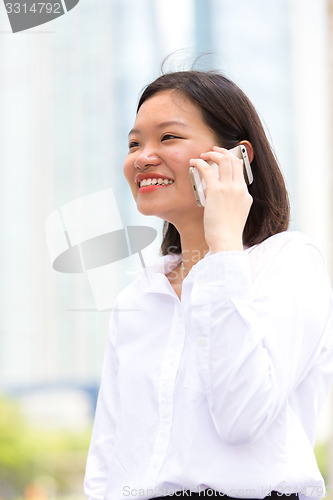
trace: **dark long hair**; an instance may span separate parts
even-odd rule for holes
[[[254,180],[249,189],[253,202],[243,233],[243,242],[247,247],[260,243],[270,236],[288,229],[290,212],[288,196],[284,180],[276,159],[270,145],[259,117],[252,103],[238,86],[218,72],[206,71],[181,71],[162,75],[144,89],[138,104],[137,112],[146,100],[161,91],[174,90],[185,96],[200,110],[204,122],[214,133],[218,142],[218,146],[230,149],[237,145],[242,139],[251,142],[254,152],[254,158],[251,164]],[[165,220],[161,250],[162,255],[181,252],[180,236],[174,225]]]

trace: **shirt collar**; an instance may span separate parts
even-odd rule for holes
[[[139,275],[139,279],[141,286],[142,290],[146,292],[158,292],[165,293],[169,290],[169,283],[167,279],[166,280],[166,275],[178,266],[182,260],[182,254],[169,254],[159,258],[155,260],[149,265],[140,271]]]
[[[158,258],[139,272],[139,281],[142,291],[147,292],[151,292],[170,293],[170,284],[165,276],[178,266],[182,261],[182,253],[177,254],[168,254]],[[255,247],[244,247],[244,251],[248,252]],[[212,254],[209,252],[202,258],[205,259]]]

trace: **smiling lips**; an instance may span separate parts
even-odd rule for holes
[[[150,192],[158,189],[167,187],[175,181],[171,180],[173,179],[165,178],[152,174],[149,175],[145,174],[146,175],[139,174],[136,178],[136,182],[139,186],[139,192]]]

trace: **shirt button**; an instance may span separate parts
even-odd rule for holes
[[[200,347],[204,348],[207,344],[207,342],[205,338],[204,337],[200,337],[199,339],[199,343]]]
[[[154,473],[157,473],[160,467],[158,463],[155,463],[152,467]]]

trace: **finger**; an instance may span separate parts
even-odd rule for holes
[[[239,159],[236,158],[236,163],[234,164],[233,173],[233,178],[234,182],[235,182],[246,185],[244,174],[244,164],[243,160]]]
[[[209,163],[200,158],[195,158],[197,159],[191,159],[190,162],[190,166],[197,168],[199,172],[200,176],[205,182],[207,187],[215,185],[218,179],[217,174]]]
[[[219,179],[226,183],[233,181],[233,163],[236,158],[233,154],[227,153],[227,150],[220,151],[222,152],[211,151],[204,153],[200,155],[204,160],[209,161],[213,161],[218,165],[219,169]]]
[[[221,154],[221,155],[230,159],[232,166],[232,180],[236,182],[245,182],[244,171],[244,164],[243,160],[239,158],[228,150],[221,148],[215,146],[213,154],[216,152],[216,154]],[[202,156],[206,159],[205,157],[206,153],[200,156]],[[217,160],[213,161],[217,162]]]

